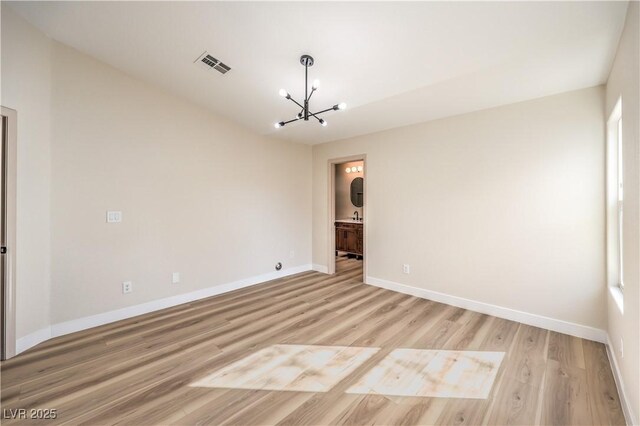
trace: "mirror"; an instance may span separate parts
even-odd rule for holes
[[[350,186],[350,196],[352,204],[356,207],[363,207],[364,202],[363,197],[363,177],[358,177],[353,179]]]

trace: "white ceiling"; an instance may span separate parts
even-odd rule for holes
[[[343,2],[29,2],[11,3],[12,8],[53,38],[135,76],[168,89],[261,134],[311,144],[354,136],[605,83],[624,22],[627,2]],[[304,69],[298,61],[301,54],[310,53],[317,62],[310,70],[310,79],[320,78],[321,87],[311,100],[312,111],[343,101],[349,105],[346,111],[327,113],[328,127],[322,127],[316,122],[298,122],[275,131],[273,122],[293,118],[298,111],[294,105],[278,96],[278,90],[285,87],[297,100],[303,97]],[[192,62],[205,50],[233,68],[225,75],[197,68]]]

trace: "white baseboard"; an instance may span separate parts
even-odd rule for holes
[[[625,388],[622,375],[615,356],[614,346],[608,335],[606,346],[607,352],[617,389],[619,397],[627,425],[638,425],[637,418],[633,412],[625,391]]]
[[[55,324],[23,337],[17,340],[16,355],[48,339],[110,323],[174,306],[240,289],[283,277],[311,270],[313,265],[306,264],[279,271],[271,272],[187,293],[173,296],[115,310]]]
[[[367,284],[410,295],[443,303],[481,313],[498,317],[578,337],[603,343],[607,343],[607,331],[592,327],[534,314],[451,295],[411,286],[373,277],[367,276],[365,282]]]
[[[328,267],[324,265],[317,264],[313,264],[312,266],[312,270],[323,273],[327,274],[328,272]]]
[[[17,339],[16,344],[16,355],[38,344],[51,338],[51,327],[46,327],[41,329],[22,337]]]

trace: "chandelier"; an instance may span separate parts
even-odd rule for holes
[[[296,118],[286,121],[280,121],[275,123],[274,126],[277,129],[295,121],[302,120],[308,121],[310,117],[316,118],[322,126],[327,126],[327,121],[318,116],[329,111],[343,110],[347,107],[344,102],[332,106],[332,107],[316,112],[311,112],[309,108],[309,102],[312,96],[319,86],[319,80],[314,80],[309,93],[308,78],[308,68],[314,65],[314,59],[309,55],[301,55],[300,62],[305,68],[305,98],[302,104],[295,100],[291,96],[285,89],[280,89],[279,95],[291,101],[301,108],[301,111],[297,114]]]

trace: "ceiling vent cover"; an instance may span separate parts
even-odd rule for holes
[[[214,69],[223,74],[224,74],[231,70],[229,66],[221,62],[221,61],[210,55],[206,51],[193,62],[200,67],[207,70]]]

